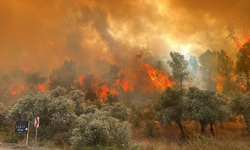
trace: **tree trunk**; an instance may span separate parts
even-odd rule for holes
[[[182,122],[176,122],[178,125],[181,131],[182,137],[185,138],[185,135],[182,124],[180,123]]]
[[[205,129],[206,125],[204,123],[200,123],[201,127],[201,134],[204,134],[205,133]]]
[[[213,137],[214,137],[214,134],[213,123],[210,123],[210,130]]]
[[[245,120],[247,128],[247,131],[249,135],[250,133],[250,124],[248,120]]]
[[[249,74],[250,73],[246,72],[247,83],[246,87],[247,85],[246,89],[248,92],[250,87],[248,86],[250,86],[249,81]]]

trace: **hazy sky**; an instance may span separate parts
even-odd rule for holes
[[[218,50],[224,49],[234,58],[237,51],[236,45],[231,38],[227,38],[229,34],[233,33],[242,41],[244,29],[248,33],[250,25],[250,9],[249,0],[159,0],[0,0],[0,72],[8,72],[14,69],[39,70],[43,75],[48,75],[52,69],[61,65],[65,59],[71,59],[85,71],[94,72],[105,71],[109,66],[109,64],[118,64],[122,66],[132,66],[135,55],[140,54],[147,56],[169,56],[169,51],[174,50],[179,51],[186,55],[194,54],[198,56],[207,49]]]

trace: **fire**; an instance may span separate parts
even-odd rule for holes
[[[134,83],[131,83],[131,84],[125,79],[122,80],[118,79],[117,78],[116,83],[117,85],[122,87],[124,91],[129,91],[127,90],[132,91],[134,90],[133,85],[134,87]]]
[[[97,95],[98,95],[98,97],[102,100],[100,101],[104,101],[104,98],[110,95],[114,95],[119,94],[114,90],[115,89],[111,90],[105,85],[102,85],[100,88],[100,89]]]
[[[24,85],[16,85],[18,86],[10,87],[10,93],[13,95],[17,95],[21,93],[21,92],[26,90],[29,88],[22,86]]]
[[[172,83],[167,76],[163,75],[162,70],[156,70],[153,68],[148,64],[144,63],[143,66],[144,69],[145,67],[146,71],[150,77],[152,82],[153,82],[154,86],[159,89],[163,91],[164,90],[168,87],[172,87],[173,85]]]
[[[245,43],[249,42],[249,37],[248,33],[244,31],[243,35],[244,37],[244,41],[241,43],[237,37],[233,36],[231,37],[235,42],[237,46],[238,50],[240,50],[243,46]]]
[[[80,84],[80,86],[83,86],[83,80],[85,76],[86,75],[80,75],[78,78],[78,80]]]
[[[223,88],[224,78],[221,76],[220,75],[217,79],[217,86],[216,87],[217,91],[222,92]]]
[[[38,86],[39,90],[45,93],[46,91],[47,93],[47,90],[45,86],[46,85],[41,84],[38,84]]]

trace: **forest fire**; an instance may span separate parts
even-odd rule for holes
[[[172,83],[167,76],[163,75],[163,74],[162,70],[156,70],[153,68],[148,64],[144,63],[143,66],[146,70],[151,79],[151,80],[156,88],[157,88],[163,91],[164,90],[168,87],[172,87],[173,85]]]
[[[235,42],[238,49],[238,50],[242,49],[243,45],[247,43],[248,41],[249,43],[249,34],[248,33],[244,31],[243,35],[244,39],[243,43],[242,41],[241,43],[238,38],[234,36],[231,37]]]

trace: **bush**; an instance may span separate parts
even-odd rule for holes
[[[73,149],[81,149],[87,146],[92,146],[90,147],[96,146],[98,145],[107,147],[110,146],[115,147],[121,149],[125,149],[129,148],[131,134],[130,127],[129,123],[127,121],[123,122],[121,122],[117,119],[110,116],[112,115],[108,112],[99,110],[94,113],[90,113],[86,115],[85,114],[81,115],[78,119],[78,127],[73,131],[73,135],[70,140],[73,146]]]
[[[124,104],[120,103],[114,103],[113,105],[105,104],[103,106],[101,110],[110,112],[111,116],[115,118],[123,121],[127,120],[128,117],[130,113],[130,111]]]
[[[149,136],[153,137],[153,133],[154,129],[155,128],[154,123],[150,122],[151,121],[146,121],[146,125],[145,126],[144,131],[147,136]]]

